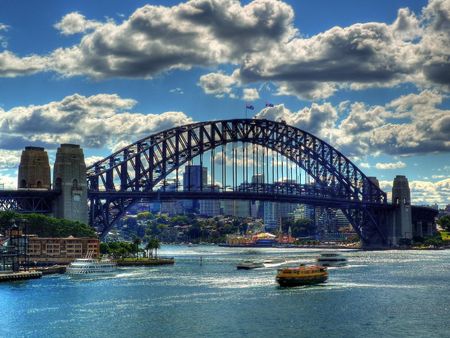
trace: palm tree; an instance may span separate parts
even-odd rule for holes
[[[151,238],[148,242],[146,246],[146,250],[150,250],[151,252],[151,257],[153,257],[153,249],[155,252],[155,258],[157,258],[157,251],[160,247],[160,241],[156,238]]]
[[[133,242],[135,255],[136,259],[139,251],[139,246],[141,243],[141,239],[137,237],[136,236],[133,240]]]
[[[152,244],[154,251],[155,249],[155,258],[157,258],[157,250],[160,249],[160,242],[157,238],[153,238],[152,240],[153,244],[153,246]]]

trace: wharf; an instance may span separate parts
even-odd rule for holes
[[[7,282],[12,281],[23,280],[41,278],[42,276],[42,272],[38,271],[26,271],[14,272],[10,271],[12,272],[1,272],[0,275],[0,282]]]
[[[142,259],[125,259],[117,260],[116,262],[118,266],[147,266],[166,265],[170,265],[175,263],[175,262],[174,258],[152,258],[144,259],[140,258]]]
[[[53,266],[33,268],[33,271],[37,271],[42,273],[42,275],[59,274],[64,274],[66,270],[66,266],[64,265],[53,265]]]

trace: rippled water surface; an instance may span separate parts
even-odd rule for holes
[[[311,249],[244,249],[209,246],[186,247],[178,246],[164,246],[160,254],[176,258],[176,265],[147,268],[123,268],[113,275],[106,277],[73,278],[63,275],[46,276],[38,280],[0,284],[0,337],[398,337],[450,337],[450,251],[389,251],[377,252],[343,251],[350,261],[347,267],[330,269],[328,283],[318,286],[281,289],[275,282],[276,266],[248,271],[236,270],[236,264],[243,259],[258,259],[285,258],[293,265],[299,262],[313,262],[319,251]]]

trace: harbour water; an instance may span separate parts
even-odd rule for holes
[[[236,270],[236,264],[243,259],[268,259],[284,257],[294,265],[299,262],[313,262],[319,251],[314,249],[259,249],[222,248],[214,246],[163,246],[160,254],[176,258],[176,265],[139,268],[123,268],[111,276],[74,278],[63,275],[45,276],[41,279],[0,284],[0,337],[399,337],[450,337],[450,251],[344,251],[350,262],[345,268],[330,268],[328,283],[318,286],[280,289],[275,282],[276,266],[246,271]]]

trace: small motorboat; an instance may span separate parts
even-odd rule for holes
[[[278,269],[276,279],[280,286],[285,287],[295,286],[312,285],[318,284],[326,282],[328,275],[327,268],[322,266],[312,265],[307,266],[307,265],[302,264],[297,267],[290,267]]]
[[[263,261],[264,266],[267,267],[274,267],[279,266],[286,263],[286,259],[282,258],[278,258],[274,259],[268,259]]]
[[[257,268],[261,268],[265,267],[264,263],[259,261],[251,261],[247,260],[238,264],[237,267],[238,270],[248,270]]]
[[[317,259],[317,264],[322,266],[331,267],[339,267],[347,265],[347,258],[341,254],[336,252],[323,252]]]

